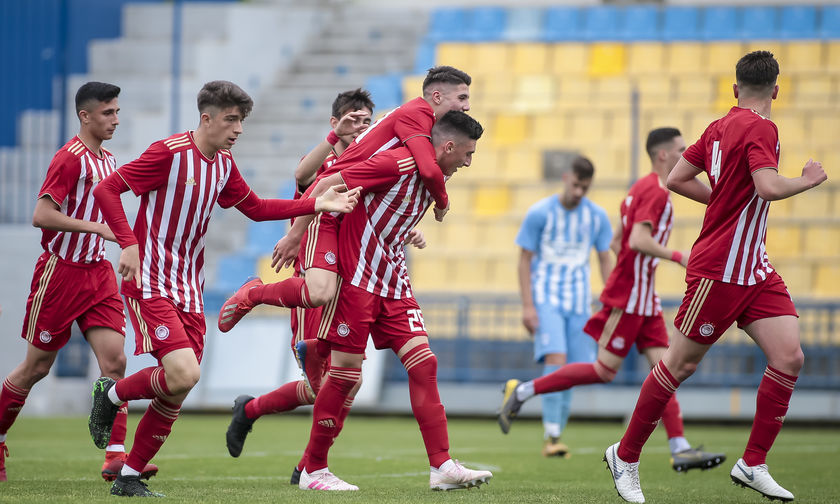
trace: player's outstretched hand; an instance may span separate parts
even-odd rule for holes
[[[523,324],[531,335],[535,334],[539,326],[539,320],[536,309],[533,305],[529,307],[523,307],[523,311],[522,320]]]
[[[334,212],[349,213],[354,209],[358,201],[361,189],[358,187],[350,190],[343,184],[339,184],[331,187],[323,194],[316,199],[315,210],[319,212]]]
[[[434,212],[435,220],[439,222],[442,222],[447,212],[449,211],[450,207],[449,203],[448,202],[446,208],[442,209],[436,206],[434,208]]]
[[[334,129],[335,134],[339,136],[343,136],[351,134],[361,134],[371,125],[364,120],[370,117],[370,112],[363,110],[350,111],[342,117],[337,124]]]
[[[135,244],[129,246],[122,250],[119,260],[118,272],[124,280],[134,280],[137,288],[141,288],[141,265],[139,257],[139,244]]]
[[[802,178],[809,183],[809,187],[814,187],[827,180],[827,175],[824,170],[821,163],[810,158],[809,160],[802,169]]]
[[[419,249],[425,248],[427,244],[423,232],[417,228],[411,230],[408,234],[406,239],[406,243],[414,246]]]
[[[292,265],[299,252],[301,242],[300,238],[297,238],[288,234],[277,242],[274,248],[271,265],[274,269],[278,273],[281,269]]]

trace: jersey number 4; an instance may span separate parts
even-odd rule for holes
[[[408,319],[410,328],[412,332],[427,332],[424,324],[424,320],[420,309],[412,309],[407,311]]]
[[[713,144],[712,153],[711,168],[710,175],[714,183],[717,183],[720,175],[720,171],[722,160],[722,152],[720,149],[720,142],[715,140]]]

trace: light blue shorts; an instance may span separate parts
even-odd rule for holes
[[[566,354],[568,363],[575,362],[594,362],[597,354],[597,342],[591,337],[583,332],[583,328],[588,320],[589,314],[572,314],[562,313],[558,307],[548,304],[536,305],[539,321],[539,328],[535,335],[534,356],[536,362],[543,363],[546,355],[554,353]]]

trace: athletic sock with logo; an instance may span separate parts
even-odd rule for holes
[[[662,422],[666,431],[668,439],[684,438],[684,429],[682,416],[680,407],[675,394],[674,394],[665,406],[662,415]]]
[[[318,393],[313,410],[313,421],[308,445],[304,454],[307,473],[326,468],[329,449],[340,429],[342,411],[352,389],[361,379],[361,369],[331,366],[327,377]]]
[[[431,467],[438,467],[450,458],[446,414],[440,399],[437,384],[437,358],[426,343],[412,349],[402,356],[401,360],[408,374],[410,399],[413,413],[420,429]]]
[[[297,307],[308,308],[312,307],[307,285],[304,278],[298,277],[293,277],[279,282],[257,286],[249,290],[247,295],[249,300],[255,305],[260,304],[266,304],[283,307]]]
[[[13,384],[7,377],[4,381],[0,390],[0,434],[5,435],[17,417],[24,405],[29,392],[29,389],[24,389]]]
[[[256,419],[266,414],[274,414],[292,410],[303,405],[313,404],[314,400],[307,391],[303,380],[293,382],[289,382],[274,390],[250,401],[245,406],[245,414],[250,419]]]
[[[163,366],[155,366],[142,369],[131,375],[117,381],[109,392],[109,397],[113,403],[119,405],[126,401],[140,399],[153,399],[156,397],[164,397],[172,395],[166,383],[165,372]]]
[[[663,411],[680,384],[669,372],[661,360],[652,370],[643,384],[632,417],[619,446],[618,457],[625,462],[631,463],[638,462],[642,448],[662,417]]]
[[[745,463],[750,466],[765,464],[767,454],[781,429],[789,406],[789,402],[798,376],[788,375],[771,367],[767,366],[758,390],[754,420],[750,436],[743,457]]]
[[[180,404],[174,404],[158,398],[154,398],[141,419],[136,430],[133,445],[126,462],[127,466],[137,471],[141,471],[160,449],[170,433],[173,424],[177,418],[180,410]]]

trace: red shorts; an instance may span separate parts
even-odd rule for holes
[[[422,313],[415,298],[390,299],[373,294],[339,279],[339,294],[331,326],[325,338],[331,345],[332,349],[344,352],[361,354],[365,349],[369,333],[377,349],[391,348],[396,352],[410,339],[417,336],[427,336]]]
[[[782,278],[774,271],[766,280],[755,285],[746,286],[697,277],[687,278],[687,290],[675,320],[675,325],[680,332],[692,340],[702,344],[713,344],[735,321],[740,329],[757,320],[773,317],[790,315],[798,317],[794,304]]]
[[[71,334],[71,325],[75,320],[83,333],[93,327],[107,327],[125,336],[125,317],[113,268],[109,261],[102,260],[87,264],[64,261],[56,256],[45,252],[37,260],[27,304],[21,336],[38,349],[46,351],[57,351],[67,343]]]
[[[631,346],[635,344],[638,352],[642,353],[647,348],[668,346],[668,335],[662,314],[647,316],[627,313],[623,309],[604,306],[601,310],[590,318],[584,327],[584,331],[598,341],[599,347],[603,348],[615,355],[623,358],[627,356]]]
[[[204,338],[206,331],[204,314],[187,312],[178,309],[170,299],[162,297],[154,297],[146,299],[138,299],[126,296],[126,303],[135,334],[135,355],[149,353],[159,361],[167,354],[175,350],[183,348],[192,348],[200,364],[203,356]]]
[[[337,274],[338,270],[338,223],[337,218],[327,213],[319,213],[311,223],[304,234],[297,260],[302,271],[312,268],[317,268],[327,270]]]

